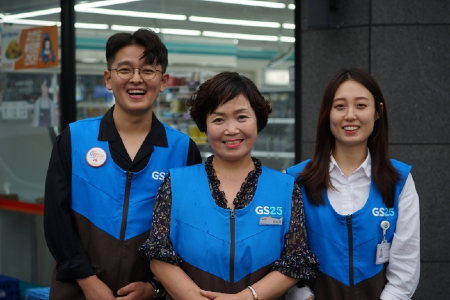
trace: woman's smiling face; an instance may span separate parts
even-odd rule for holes
[[[373,132],[375,122],[379,117],[376,111],[374,97],[363,85],[353,80],[347,80],[340,85],[335,94],[332,107],[330,113],[330,129],[335,139],[335,147],[362,146],[367,147],[368,138]]]
[[[232,161],[234,162],[250,158],[250,153],[253,147],[257,137],[257,119],[255,113],[248,100],[241,94],[236,97],[217,107],[215,111],[207,115],[206,121],[208,142],[215,155],[215,159],[220,159],[226,161]]]

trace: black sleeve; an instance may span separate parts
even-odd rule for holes
[[[197,146],[193,140],[191,139],[190,138],[189,144],[189,148],[187,160],[187,166],[193,165],[197,164],[202,163],[202,160],[200,152]]]
[[[56,280],[63,281],[68,281],[79,278],[84,278],[93,275],[94,271],[83,247],[75,228],[71,205],[71,179],[72,173],[70,128],[68,126],[57,138],[50,158],[45,185],[44,226],[45,238],[49,249],[57,264]]]

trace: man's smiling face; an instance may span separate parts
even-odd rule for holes
[[[139,70],[135,69],[133,75],[128,79],[124,79],[120,78],[116,70],[104,71],[106,86],[109,90],[112,90],[115,98],[116,105],[115,109],[123,110],[126,113],[135,114],[146,113],[150,110],[152,111],[154,102],[155,102],[160,92],[164,91],[168,78],[168,74],[163,74],[157,71],[154,78],[149,80],[143,80],[139,74]],[[114,62],[111,64],[111,68],[114,69],[126,66],[133,68],[142,68],[145,64],[145,58],[141,58],[145,49],[142,45],[130,45],[121,49],[116,53]],[[156,69],[161,71],[161,65],[155,65]]]

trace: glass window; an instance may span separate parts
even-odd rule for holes
[[[1,58],[0,75],[0,146],[0,198],[8,198],[30,203],[42,202],[44,194],[44,182],[49,157],[59,120],[59,45],[57,23],[51,21],[51,17],[44,16],[36,17],[28,17],[27,13],[44,14],[46,10],[59,7],[59,1],[46,1],[40,2],[19,0],[6,2],[2,6],[0,29],[2,54]],[[53,12],[52,17],[57,19],[60,15]]]
[[[0,253],[0,274],[8,275],[29,283],[43,285],[49,285],[53,260],[46,247],[42,229],[42,207],[38,203],[43,203],[45,178],[49,159],[59,121],[59,86],[60,82],[59,53],[59,31],[58,27],[59,13],[54,12],[59,6],[59,0],[32,1],[28,0],[3,1],[0,10],[0,36],[1,50],[0,73],[0,208],[13,207],[15,211],[0,209],[0,242],[2,249]],[[37,12],[38,16],[26,15],[31,12]]]
[[[164,122],[188,134],[198,143],[204,158],[211,154],[204,135],[200,133],[189,117],[185,104],[190,95],[201,83],[221,71],[236,71],[252,79],[264,95],[273,101],[273,113],[268,125],[260,134],[252,155],[261,159],[264,165],[281,170],[294,163],[294,101],[292,78],[294,63],[294,21],[293,0],[263,1],[170,0],[150,1],[119,1],[77,1],[76,6],[76,119],[81,119],[103,115],[114,103],[114,96],[105,86],[103,74],[106,69],[105,47],[108,37],[117,32],[133,32],[140,27],[151,28],[159,34],[169,51],[169,65],[167,71],[170,77],[166,91],[159,96],[154,108],[156,115]],[[60,76],[60,53],[58,46],[60,39],[60,0],[17,0],[2,2],[0,14],[1,52],[0,91],[0,199],[12,199],[29,203],[42,203],[44,195],[44,184],[51,150],[56,136],[59,132],[59,102],[68,100],[59,98]],[[16,260],[6,263],[7,258],[0,255],[0,273],[8,273],[24,280],[45,285],[50,280],[45,274],[51,273],[52,264],[37,267],[36,257],[27,253],[28,258],[21,261],[28,267],[15,268]],[[12,225],[0,223],[0,243],[5,244],[1,229]],[[38,251],[45,251],[45,243],[38,239]],[[27,240],[35,240],[34,234],[28,233]]]
[[[167,71],[170,77],[166,91],[159,97],[155,107],[155,112],[162,121],[190,135],[200,147],[204,158],[212,153],[206,143],[205,135],[199,132],[194,123],[189,120],[189,115],[184,104],[199,84],[221,71],[236,71],[252,79],[265,95],[273,101],[273,116],[266,129],[261,132],[253,155],[262,159],[264,164],[282,170],[294,163],[294,150],[293,85],[289,78],[289,69],[294,67],[294,20],[293,1],[261,1],[163,0],[159,1],[130,1],[126,3],[100,7],[93,7],[92,3],[80,3],[77,7],[76,19],[79,23],[76,35],[77,51],[77,118],[84,118],[103,114],[114,102],[112,94],[105,89],[102,73],[106,68],[104,53],[106,41],[110,35],[121,31],[132,32],[141,27],[151,28],[159,34],[169,51],[169,65]]]

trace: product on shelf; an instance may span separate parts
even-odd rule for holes
[[[189,125],[188,133],[192,140],[197,144],[207,144],[207,137],[205,133],[200,131],[196,125],[195,124],[193,125]]]

